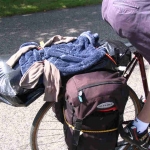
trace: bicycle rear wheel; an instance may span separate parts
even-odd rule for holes
[[[63,134],[63,127],[62,123],[59,122],[56,118],[54,112],[50,109],[53,105],[54,103],[49,102],[45,102],[41,108],[38,112],[32,124],[30,136],[30,141],[31,149],[34,150],[67,150],[67,146],[66,146]]]
[[[46,102],[41,108],[36,115],[32,125],[30,139],[31,149],[34,150],[67,150],[67,147],[64,140],[63,129],[63,125],[56,119],[54,114],[51,108],[54,103],[52,103]],[[125,108],[124,115],[124,123],[127,123],[129,120],[133,120],[138,113],[139,113],[141,109],[139,100],[137,96],[133,90],[129,87],[130,92],[129,93],[129,98]],[[119,150],[131,150],[132,146],[130,144],[124,143],[123,139],[120,137],[119,136],[118,142],[118,146],[116,149],[116,150],[121,149]]]

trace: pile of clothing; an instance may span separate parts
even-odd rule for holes
[[[65,37],[58,35],[54,36],[49,40],[42,46],[34,42],[29,42],[22,44],[17,52],[13,55],[10,58],[7,62],[8,65],[13,68],[16,64],[20,66],[21,74],[22,72],[22,77],[19,84],[22,88],[29,89],[33,89],[39,82],[42,76],[42,81],[45,87],[45,101],[57,101],[57,99],[61,85],[61,76],[65,76],[77,74],[83,71],[87,70],[98,63],[100,63],[99,68],[103,68],[107,65],[107,61],[104,61],[106,56],[106,49],[99,46],[98,39],[99,41],[99,35],[96,33],[93,34],[89,31],[81,33],[78,37]],[[51,94],[51,98],[47,95]]]

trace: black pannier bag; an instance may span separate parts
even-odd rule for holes
[[[64,127],[65,139],[69,150],[114,150],[117,143],[118,135],[118,127],[120,123],[119,121],[122,116],[128,97],[129,93],[128,87],[126,83],[126,79],[120,76],[121,75],[117,72],[114,73],[106,71],[98,71],[82,74],[76,75],[69,79],[66,85],[65,101],[64,110]]]
[[[6,64],[6,61],[12,56],[10,55],[3,55],[1,56],[0,57],[0,101],[1,101],[7,104],[18,107],[23,106],[27,106],[30,104],[40,96],[44,93],[44,87],[42,83],[37,85],[34,89],[25,89],[19,86],[19,83],[22,76],[19,65],[17,65],[13,68],[12,68]]]

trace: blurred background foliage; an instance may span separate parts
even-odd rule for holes
[[[27,14],[37,12],[47,11],[51,10],[60,9],[76,7],[80,6],[93,5],[100,4],[102,0],[0,0],[0,17],[12,16],[14,15]]]

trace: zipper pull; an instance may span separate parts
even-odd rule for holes
[[[83,102],[82,96],[83,92],[81,91],[78,92],[78,97],[80,102]]]

